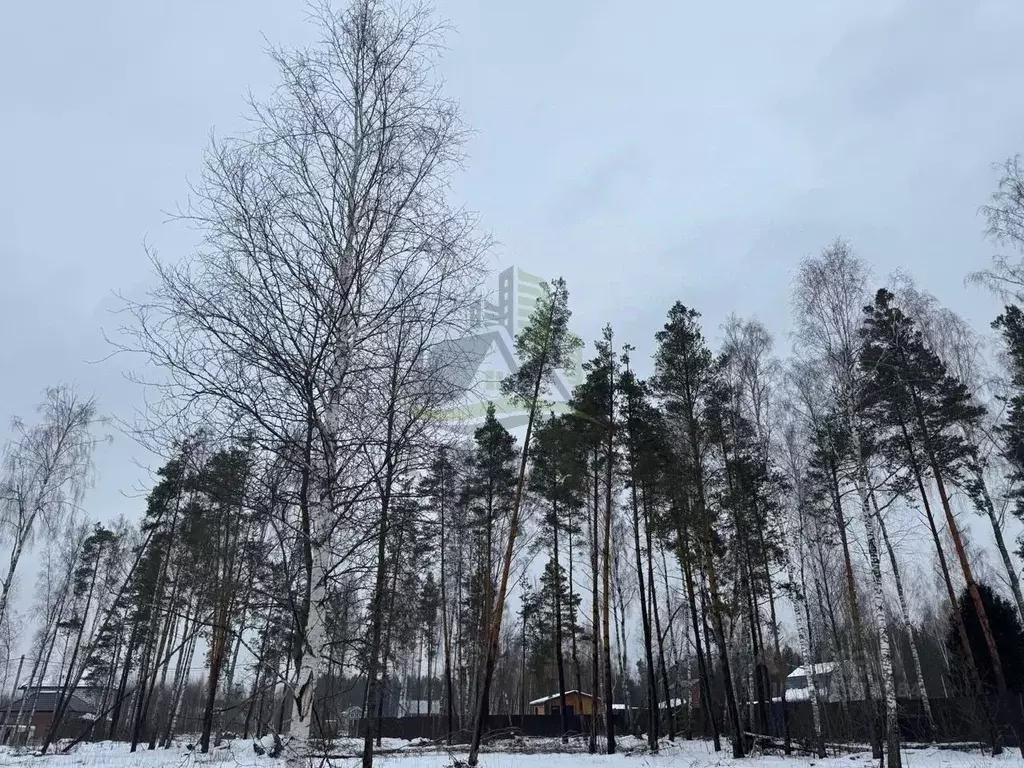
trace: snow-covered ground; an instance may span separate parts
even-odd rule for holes
[[[708,742],[663,743],[660,755],[647,754],[644,741],[625,736],[619,743],[625,753],[611,756],[546,752],[531,753],[488,751],[480,756],[481,768],[581,768],[585,765],[609,768],[865,768],[872,765],[869,753],[852,754],[820,760],[807,757],[753,756],[740,761],[732,760],[725,751],[716,755]],[[126,744],[109,742],[81,745],[69,754],[38,757],[4,748],[0,753],[0,765],[52,768],[83,766],[90,768],[181,768],[208,766],[212,768],[283,768],[285,760],[256,756],[250,742],[238,741],[204,755],[191,752],[183,748],[130,753]],[[1024,768],[1024,761],[1017,750],[1007,750],[1001,757],[993,758],[974,752],[933,749],[909,749],[903,753],[903,768]],[[448,768],[457,760],[465,760],[465,748],[447,753],[397,740],[385,740],[383,747],[388,753],[376,756],[375,764],[387,768]],[[330,764],[339,768],[351,768],[359,763],[358,758],[335,758]],[[354,754],[359,747],[355,742],[338,744],[340,753]],[[528,747],[543,750],[549,743],[534,740]],[[579,750],[582,742],[569,746]]]

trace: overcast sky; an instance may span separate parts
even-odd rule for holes
[[[591,339],[607,320],[645,356],[668,307],[677,298],[703,312],[711,333],[730,311],[757,316],[782,335],[788,327],[788,284],[796,262],[841,234],[882,274],[904,266],[943,301],[984,328],[998,307],[986,294],[963,286],[965,272],[985,265],[993,248],[983,241],[977,210],[995,186],[991,163],[1024,148],[1024,3],[956,0],[747,2],[658,2],[441,0],[439,12],[456,27],[443,66],[450,94],[460,99],[473,129],[469,167],[455,191],[499,240],[496,267],[518,264],[529,272],[568,279],[578,332]],[[102,336],[117,327],[115,291],[140,292],[150,281],[144,239],[170,259],[188,249],[191,238],[162,214],[184,200],[212,128],[226,134],[240,129],[246,90],[265,95],[276,81],[263,41],[299,45],[312,37],[299,2],[278,0],[72,1],[11,0],[0,11],[0,413],[26,415],[45,385],[65,380],[97,395],[102,410],[126,417],[142,397],[123,377],[124,360],[92,363],[110,352]],[[139,514],[146,457],[124,436],[97,455],[98,477],[88,510],[100,518]]]

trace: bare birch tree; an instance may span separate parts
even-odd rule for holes
[[[1018,302],[1024,301],[1024,257],[1019,254],[1024,253],[1024,169],[1021,165],[1021,155],[1015,155],[996,165],[999,176],[998,184],[989,204],[982,207],[981,212],[986,218],[986,235],[997,245],[1011,247],[1019,252],[1017,256],[999,254],[993,255],[992,264],[988,269],[971,272],[968,276],[968,281],[986,287],[1001,298]]]
[[[226,435],[253,434],[257,448],[282,455],[296,472],[296,514],[289,529],[279,531],[298,542],[299,576],[290,596],[298,624],[288,687],[292,698],[290,761],[301,765],[309,756],[315,710],[313,698],[329,660],[324,605],[342,561],[372,541],[367,506],[394,454],[369,447],[368,436],[380,434],[392,409],[366,408],[368,387],[383,369],[378,353],[408,319],[410,306],[431,317],[423,351],[456,332],[475,289],[486,240],[477,236],[473,217],[447,203],[448,182],[461,163],[465,132],[456,105],[443,96],[433,71],[443,31],[425,4],[394,5],[359,0],[338,13],[325,4],[314,9],[321,40],[309,50],[272,52],[281,73],[281,85],[269,101],[251,103],[252,130],[241,136],[212,142],[202,177],[182,218],[203,233],[203,245],[176,265],[154,259],[159,284],[145,300],[129,304],[134,322],[127,326],[125,347],[143,352],[164,374],[152,383],[169,406],[160,418],[215,423]]]
[[[810,641],[809,613],[807,609],[807,581],[803,577],[803,565],[805,542],[806,507],[809,502],[806,486],[807,463],[805,435],[801,435],[798,423],[788,418],[783,425],[778,443],[782,466],[790,485],[791,504],[783,511],[781,518],[783,539],[790,544],[785,556],[790,596],[793,603],[799,650],[806,669],[808,695],[811,705],[814,736],[814,747],[819,758],[826,758],[826,753],[822,727],[821,703],[815,680],[813,657]]]
[[[856,492],[869,555],[870,572],[872,576],[871,603],[878,634],[882,668],[881,685],[886,717],[884,727],[887,738],[887,752],[891,768],[899,768],[901,761],[891,644],[888,634],[876,525],[870,501],[871,485],[867,454],[863,445],[863,427],[858,412],[861,396],[861,379],[858,369],[859,330],[862,311],[868,296],[868,270],[844,241],[836,240],[817,258],[807,259],[802,263],[793,294],[799,352],[815,360],[823,367],[836,400],[835,405],[848,440],[853,467],[846,480]]]
[[[37,535],[55,532],[64,520],[76,510],[90,479],[93,449],[98,439],[93,433],[99,422],[94,399],[80,397],[71,387],[60,386],[47,389],[43,402],[37,407],[38,421],[29,424],[17,418],[14,422],[14,438],[5,449],[0,477],[0,544],[8,545],[7,566],[0,580],[0,623],[7,616],[16,575],[22,556]]]

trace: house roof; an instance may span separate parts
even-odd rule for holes
[[[559,692],[551,695],[528,702],[530,706],[538,705],[546,703],[546,702],[560,698]],[[574,694],[588,698],[595,698],[587,693],[575,690],[567,690],[564,695],[569,696]]]
[[[840,664],[834,661],[829,661],[809,665],[813,674],[825,674],[833,672]],[[806,677],[808,673],[805,665],[796,668],[787,676],[791,678],[796,677]]]
[[[19,711],[24,718],[33,710],[38,713],[53,713],[57,708],[59,692],[55,690],[51,691],[44,690],[30,692],[15,700],[7,707],[0,708],[2,715],[5,719],[9,710],[12,721],[17,719]],[[93,708],[90,704],[72,692],[67,705],[67,712],[71,714],[83,714],[92,712]]]
[[[788,677],[806,677],[808,674],[808,666],[813,674],[817,675],[830,673],[836,670],[839,666],[838,662],[830,661],[798,667],[789,674]]]

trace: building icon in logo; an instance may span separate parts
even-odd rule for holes
[[[446,343],[445,353],[458,362],[457,387],[466,393],[463,401],[437,417],[447,421],[458,422],[471,429],[478,425],[485,415],[488,404],[493,401],[499,420],[510,429],[526,424],[527,414],[524,408],[509,401],[500,391],[501,380],[518,369],[520,363],[515,352],[515,338],[525,328],[538,299],[544,294],[545,286],[543,279],[512,265],[498,274],[498,288],[493,301],[485,297],[474,304],[470,312],[469,332],[463,338]],[[551,410],[557,412],[566,410],[573,388],[582,381],[582,349],[578,347],[575,358],[567,369],[556,371],[554,382],[547,395]]]

